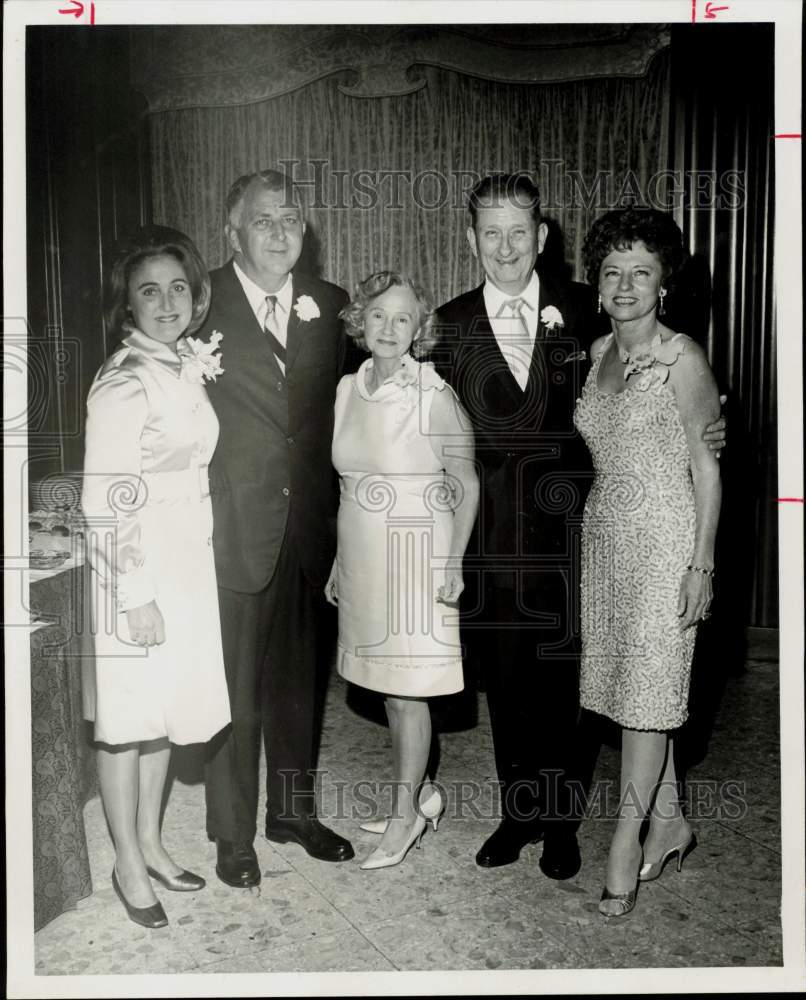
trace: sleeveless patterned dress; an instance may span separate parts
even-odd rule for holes
[[[676,611],[681,580],[694,549],[695,509],[688,448],[674,393],[668,381],[669,368],[685,348],[686,338],[681,334],[657,347],[666,364],[653,353],[643,358],[622,393],[604,393],[597,385],[601,359],[612,341],[612,333],[593,363],[575,411],[575,422],[591,452],[596,476],[585,507],[582,539],[580,704],[584,707],[606,716],[627,729],[664,731],[677,728],[686,720],[690,673],[697,627],[682,629]]]

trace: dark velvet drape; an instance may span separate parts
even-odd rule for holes
[[[720,386],[728,394],[729,444],[722,461],[724,499],[718,546],[719,596],[724,614],[756,626],[778,626],[776,356],[776,335],[773,272],[774,205],[773,26],[768,24],[722,25],[717,46],[707,26],[675,26],[672,37],[672,125],[671,168],[682,181],[684,195],[675,212],[692,259],[677,302],[689,302],[678,324],[704,345]]]

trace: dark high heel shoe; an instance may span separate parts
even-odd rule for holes
[[[657,879],[661,874],[667,862],[673,855],[677,854],[677,872],[681,871],[684,859],[692,852],[697,845],[695,833],[691,832],[686,840],[666,851],[659,861],[643,864],[639,873],[639,881],[648,882]]]
[[[113,866],[112,883],[114,889],[125,909],[130,920],[149,929],[157,929],[168,925],[168,919],[160,901],[147,907],[136,907],[131,905],[124,895],[118,881],[115,868]]]
[[[151,867],[146,865],[147,874],[152,878],[156,880],[165,888],[172,891],[181,892],[187,892],[198,891],[202,889],[206,886],[206,882],[204,878],[191,872],[184,870],[178,875],[174,876],[167,876],[160,873]]]

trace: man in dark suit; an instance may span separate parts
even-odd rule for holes
[[[596,333],[596,312],[589,287],[555,279],[535,268],[547,236],[547,226],[540,218],[539,193],[526,175],[497,175],[483,179],[471,192],[469,242],[486,275],[484,284],[439,308],[441,372],[455,389],[473,424],[482,488],[475,553],[466,558],[467,576],[476,576],[475,607],[465,606],[464,635],[483,662],[497,771],[501,788],[502,822],[476,855],[478,865],[492,867],[514,862],[525,844],[544,839],[541,868],[550,878],[570,878],[580,867],[569,769],[578,710],[576,612],[578,587],[576,549],[591,460],[573,425],[574,404],[582,385],[584,352]]]
[[[223,375],[207,388],[220,423],[220,437],[210,471],[215,553],[225,662],[233,722],[211,749],[206,770],[207,833],[217,844],[217,875],[235,888],[257,885],[261,879],[253,844],[256,829],[259,749],[262,734],[267,760],[266,837],[275,842],[299,842],[311,856],[328,861],[347,861],[354,853],[350,843],[323,826],[315,817],[313,770],[315,766],[318,667],[326,650],[320,649],[321,622],[326,615],[323,593],[335,550],[336,493],[330,457],[334,400],[344,349],[339,313],[348,297],[340,287],[294,271],[302,249],[306,221],[290,180],[281,173],[269,170],[240,178],[228,194],[226,234],[234,255],[223,267],[211,272],[212,304],[201,337],[220,331]]]

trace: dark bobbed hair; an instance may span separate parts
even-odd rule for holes
[[[303,209],[293,180],[283,172],[272,169],[265,169],[243,175],[233,183],[227,195],[225,205],[227,225],[236,228],[240,225],[240,213],[243,203],[245,193],[252,183],[257,181],[268,191],[285,191],[290,205]]]
[[[670,214],[656,209],[630,207],[609,212],[596,221],[588,232],[583,245],[582,255],[587,281],[592,285],[598,285],[601,264],[611,251],[630,249],[636,241],[643,242],[647,249],[659,257],[663,272],[663,281],[669,284],[680,269],[685,256],[681,231]]]
[[[384,270],[372,274],[358,284],[351,302],[340,311],[340,317],[344,322],[346,332],[361,349],[368,350],[364,334],[364,320],[367,307],[376,298],[394,286],[410,288],[417,300],[420,308],[420,318],[419,325],[410,349],[414,357],[421,357],[429,353],[436,344],[436,338],[433,333],[434,311],[430,301],[422,287],[412,279],[398,271]]]
[[[172,228],[158,225],[147,225],[135,231],[117,245],[114,254],[108,280],[106,319],[110,332],[117,335],[125,334],[133,328],[129,315],[128,290],[131,275],[146,260],[161,256],[171,256],[182,265],[190,286],[193,306],[191,320],[185,334],[194,333],[204,323],[210,304],[210,283],[206,267],[194,243],[183,233]]]
[[[540,191],[526,172],[513,174],[497,173],[482,178],[472,189],[469,196],[468,207],[471,215],[472,225],[475,230],[478,209],[492,203],[508,201],[519,207],[530,209],[536,226],[540,224]]]

